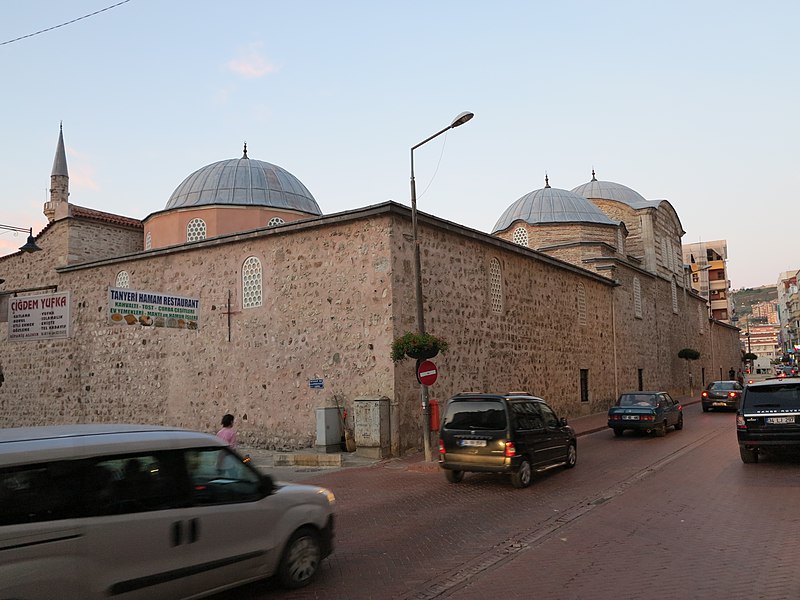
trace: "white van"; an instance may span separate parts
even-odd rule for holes
[[[277,484],[241,459],[215,436],[176,428],[140,425],[79,425],[0,429],[0,599],[31,600],[35,599],[146,598],[196,598],[276,574],[285,587],[302,587],[312,579],[321,561],[332,551],[334,495],[328,490],[314,486]]]

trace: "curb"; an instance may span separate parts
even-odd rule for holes
[[[343,467],[342,454],[326,454],[304,453],[275,453],[273,460],[273,466],[308,466],[331,467]]]

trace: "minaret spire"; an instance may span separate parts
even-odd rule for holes
[[[65,148],[63,137],[63,122],[60,122],[59,131],[59,136],[51,174],[51,183],[49,191],[49,201],[45,202],[43,211],[48,220],[52,221],[64,218],[69,215],[69,206],[68,202],[69,194],[69,179]]]

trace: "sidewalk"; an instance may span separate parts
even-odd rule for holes
[[[312,448],[289,452],[276,451],[253,448],[241,445],[238,450],[241,455],[250,455],[254,465],[265,472],[272,474],[277,480],[299,480],[312,476],[316,473],[333,471],[342,468],[371,466],[382,462],[387,468],[404,469],[417,472],[434,472],[439,470],[437,461],[425,462],[422,452],[395,458],[376,459],[359,456],[357,452],[321,453]],[[607,412],[601,412],[569,419],[569,424],[575,431],[578,437],[601,431],[607,428]],[[700,401],[698,397],[685,396],[676,398],[683,406],[694,404]]]

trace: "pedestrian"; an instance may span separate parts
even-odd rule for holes
[[[744,379],[743,374],[741,369],[739,369],[737,374],[736,377],[738,382],[740,386],[744,386]]]
[[[736,378],[736,373],[733,367],[731,367],[728,373],[729,377],[729,380],[735,380]]]
[[[222,428],[218,431],[216,435],[225,442],[230,448],[235,449],[237,448],[237,441],[236,430],[233,428],[234,418],[233,414],[225,414],[222,418],[221,422]]]

